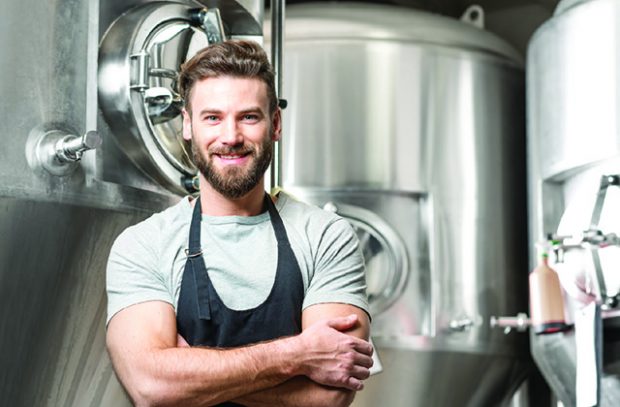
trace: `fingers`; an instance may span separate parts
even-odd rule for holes
[[[364,387],[363,382],[371,375],[369,370],[373,363],[372,357],[373,347],[366,340],[344,333],[360,323],[359,318],[355,313],[347,316],[328,319],[315,324],[301,334],[302,342],[306,344],[305,353],[309,354],[303,373],[312,380],[323,385],[358,391]]]
[[[347,364],[346,375],[358,379],[363,380],[367,379],[370,375],[370,368],[373,364],[372,358],[362,355],[357,354],[350,356],[351,358]]]
[[[345,385],[345,388],[356,391],[361,391],[364,387],[362,380],[357,379],[353,377],[349,377]]]
[[[331,319],[326,322],[328,326],[337,330],[342,331],[350,329],[354,327],[358,320],[357,315],[353,314],[345,317],[340,317]]]
[[[374,362],[372,358],[369,356],[364,355],[360,354],[356,354],[354,358],[354,361],[355,365],[363,367],[368,369],[373,366]]]
[[[367,380],[370,375],[370,371],[367,367],[355,366],[350,373],[350,377],[361,380]]]
[[[374,351],[372,345],[368,342],[362,339],[354,338],[356,339],[354,343],[353,344],[353,349],[354,349],[358,352],[365,355],[372,356],[372,355]]]

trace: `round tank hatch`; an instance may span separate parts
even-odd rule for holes
[[[347,220],[354,228],[359,239],[366,266],[366,283],[371,315],[375,316],[387,310],[398,298],[402,292],[408,276],[408,256],[402,240],[389,224],[373,212],[358,206],[329,202],[322,207],[326,210],[335,212]]]
[[[137,7],[119,17],[109,28],[102,39],[99,56],[99,95],[101,109],[120,146],[135,164],[148,176],[166,188],[177,193],[186,193],[185,184],[196,175],[197,171],[191,160],[191,146],[182,137],[182,99],[176,91],[176,79],[181,64],[210,42],[222,40],[221,21],[216,9],[210,10],[221,24],[213,24],[212,15],[207,22],[207,10],[192,8],[182,4],[157,2]]]

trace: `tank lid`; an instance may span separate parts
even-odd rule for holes
[[[359,3],[306,3],[288,6],[286,12],[286,40],[327,39],[346,38],[388,40],[425,43],[473,50],[500,55],[520,64],[524,63],[522,56],[504,40],[489,32],[458,20],[436,14],[394,6]]]

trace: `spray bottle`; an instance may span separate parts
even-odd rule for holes
[[[566,330],[570,328],[565,319],[563,295],[558,275],[548,264],[549,244],[539,245],[537,244],[539,263],[529,276],[530,308],[531,324],[536,334],[545,334],[554,333]]]

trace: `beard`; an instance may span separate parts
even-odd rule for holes
[[[192,154],[194,163],[202,175],[216,191],[225,197],[231,199],[241,198],[251,191],[260,181],[271,162],[273,153],[273,141],[267,137],[257,149],[250,145],[242,145],[231,147],[214,147],[209,149],[205,156],[196,144],[192,142]],[[215,167],[212,157],[214,154],[221,155],[232,155],[236,154],[249,155],[252,159],[247,167],[231,165],[219,169]]]

